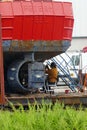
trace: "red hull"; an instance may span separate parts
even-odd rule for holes
[[[70,40],[72,39],[73,21],[72,4],[68,2],[40,2],[26,1],[22,1],[20,2],[17,1],[13,2],[0,2],[0,13],[2,17],[2,39],[5,40],[16,40],[14,39],[21,40]]]

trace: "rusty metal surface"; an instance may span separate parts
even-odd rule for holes
[[[15,52],[20,51],[18,52],[22,51],[20,52],[26,52],[24,51],[28,52],[26,51],[30,52],[34,51],[32,52],[55,52],[53,51],[57,52],[61,51],[65,51],[69,48],[70,44],[71,46],[70,41],[66,40],[62,41],[64,40],[58,41],[39,41],[38,40],[36,41],[31,40],[33,41],[27,41],[15,40],[11,41],[13,40],[5,40],[7,41],[3,41],[3,50],[6,51]]]
[[[58,97],[59,101],[67,105],[67,104],[70,105],[78,105],[82,104],[83,105],[87,105],[87,92],[86,94],[84,93],[72,93],[68,94],[60,95]]]
[[[4,76],[3,63],[3,53],[2,42],[2,38],[1,25],[1,14],[0,16],[0,104],[3,104],[5,101],[4,88]]]
[[[39,94],[30,94],[25,96],[21,95],[14,95],[6,96],[7,101],[7,105],[8,105],[9,101],[13,103],[14,105],[18,105],[20,103],[24,105],[26,105],[29,103],[27,102],[34,103],[36,101],[39,103],[41,103],[44,98],[45,102],[50,103],[51,102],[55,103],[57,101],[61,102],[59,103],[64,103],[66,105],[81,105],[79,104],[86,105],[87,107],[87,92],[86,94],[84,93],[76,93],[64,94],[66,93],[58,95],[51,94],[47,93],[49,94],[41,93],[37,93]]]

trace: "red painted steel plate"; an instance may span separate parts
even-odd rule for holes
[[[40,2],[28,1],[24,1],[18,2],[20,1],[15,1],[13,2],[0,2],[0,11],[2,18],[2,39],[5,40],[9,39],[16,40],[14,39],[21,40],[70,40],[72,39],[73,23],[73,17],[72,4],[69,2]]]
[[[82,51],[85,53],[86,51],[87,53],[87,47],[84,47]]]

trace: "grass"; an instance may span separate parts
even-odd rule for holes
[[[83,111],[81,107],[79,110],[77,110],[71,107],[66,107],[65,110],[63,104],[61,105],[57,102],[52,108],[52,104],[50,104],[42,103],[42,106],[37,105],[37,110],[36,108],[36,104],[33,106],[32,107],[29,103],[29,110],[25,112],[21,104],[18,110],[14,108],[16,107],[12,106],[13,112],[7,111],[0,111],[0,130],[87,130],[87,109],[86,109]]]

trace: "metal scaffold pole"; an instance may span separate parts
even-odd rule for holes
[[[3,61],[3,54],[2,41],[2,31],[1,26],[2,28],[1,21],[1,14],[0,17],[0,105],[3,105],[5,102],[5,96],[4,89],[5,91],[4,84],[4,74]]]

